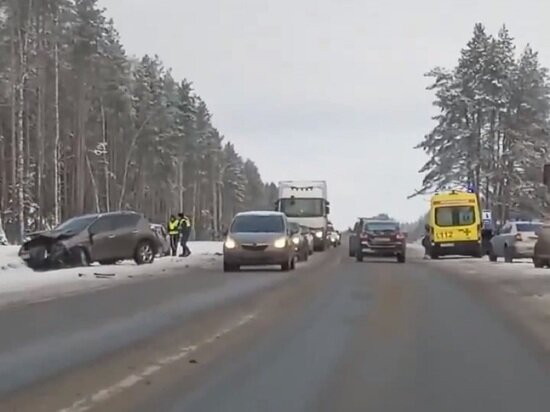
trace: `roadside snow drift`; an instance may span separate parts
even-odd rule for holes
[[[431,265],[447,270],[443,273],[455,275],[482,288],[485,292],[489,291],[496,298],[500,305],[512,318],[517,320],[535,338],[545,351],[550,354],[550,330],[547,323],[550,318],[550,268],[535,268],[531,259],[520,259],[511,263],[505,263],[502,258],[497,262],[490,262],[487,257],[481,259],[457,257],[447,257],[436,260],[426,261],[426,265]]]
[[[101,265],[95,264],[88,267],[73,268],[36,272],[29,268],[18,256],[19,246],[0,246],[0,306],[23,301],[42,301],[69,294],[115,286],[123,282],[129,282],[136,279],[152,278],[168,274],[177,274],[193,267],[208,267],[219,262],[223,247],[221,242],[189,242],[189,247],[193,254],[187,258],[173,257],[156,258],[154,264],[138,266],[132,261],[124,261],[115,265]]]

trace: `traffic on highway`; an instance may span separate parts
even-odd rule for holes
[[[547,390],[548,372],[525,345],[537,328],[520,316],[510,321],[535,328],[517,335],[520,326],[506,327],[485,307],[472,301],[467,289],[449,284],[440,274],[460,279],[467,284],[473,279],[463,278],[463,268],[481,261],[481,206],[474,192],[456,189],[433,196],[424,238],[411,239],[403,224],[385,214],[358,218],[351,231],[341,233],[331,224],[327,184],[319,181],[281,182],[275,209],[236,213],[221,242],[220,257],[182,271],[182,263],[162,269],[164,276],[65,296],[57,295],[30,305],[23,303],[0,307],[0,325],[11,333],[0,341],[0,411],[232,411],[283,410],[296,411],[371,410],[388,411],[496,410],[546,411],[550,396]],[[165,233],[161,228],[142,223],[142,215],[125,212],[72,218],[51,233],[34,235],[21,248],[19,255],[28,259],[36,245],[47,250],[46,256],[63,256],[64,271],[98,262],[101,266],[116,268],[100,252],[117,261],[132,258],[155,271],[170,252],[152,233]],[[528,241],[539,228],[538,223],[514,222],[515,258],[525,258],[537,245],[520,248],[518,242]],[[104,232],[94,228],[106,218],[116,226],[122,218],[129,223],[123,231]],[[135,234],[122,253],[122,238],[106,247],[100,242],[129,232]],[[140,245],[150,240],[151,260],[141,262]],[[72,259],[75,246],[92,258],[86,261]],[[497,291],[485,291],[484,299],[497,299]],[[498,233],[491,239],[491,245],[498,245]],[[347,251],[337,247],[344,240],[348,246]]]
[[[549,412],[550,408],[550,64],[548,51],[550,2],[535,0],[438,1],[234,0],[184,1],[88,0],[0,0],[0,412]]]

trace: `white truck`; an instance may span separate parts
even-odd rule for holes
[[[280,181],[278,188],[278,198],[275,210],[285,213],[290,222],[295,222],[310,229],[314,235],[314,247],[316,251],[324,251],[329,246],[329,240],[327,235],[328,229],[328,216],[330,209],[327,194],[327,183],[324,181]]]

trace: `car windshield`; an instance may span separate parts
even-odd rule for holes
[[[447,206],[437,208],[435,212],[435,222],[437,226],[445,227],[454,226],[462,226],[471,225],[475,223],[475,210],[473,206]]]
[[[398,230],[398,224],[394,222],[367,222],[364,226],[364,231],[368,232],[389,231],[394,231]]]
[[[538,223],[519,223],[515,226],[517,227],[517,231],[522,232],[535,232],[540,228],[542,227],[542,224]]]
[[[284,222],[282,216],[273,215],[269,216],[259,215],[244,215],[240,216],[237,216],[233,222],[231,228],[231,233],[280,233],[284,232]]]
[[[67,232],[80,232],[88,227],[92,223],[97,219],[97,216],[88,216],[84,217],[78,217],[70,219],[61,224],[55,228],[55,230]]]
[[[281,199],[280,204],[281,211],[289,217],[317,217],[324,216],[324,207],[323,209],[324,202],[322,199],[302,198],[293,198],[289,199]]]

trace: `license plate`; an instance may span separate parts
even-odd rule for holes
[[[442,246],[440,247],[453,247],[455,246],[454,243],[445,243],[440,245]]]
[[[382,242],[388,242],[392,239],[388,238],[375,238],[375,241]]]

